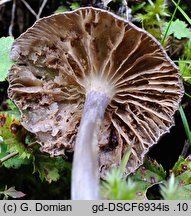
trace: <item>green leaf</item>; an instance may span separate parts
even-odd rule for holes
[[[39,176],[42,182],[44,179],[50,183],[53,181],[57,181],[60,177],[60,175],[59,173],[65,169],[65,167],[66,163],[62,157],[57,157],[53,158],[48,155],[37,152],[39,153],[35,153],[35,156],[33,161],[34,171],[33,171],[34,173],[37,172],[39,173]]]
[[[167,33],[167,37],[168,36],[173,34],[175,38],[179,39],[186,38],[191,38],[191,33],[189,29],[187,24],[185,22],[178,19],[174,20],[176,21],[172,21]],[[169,24],[167,23],[166,23],[164,28],[164,32],[166,32]]]
[[[5,81],[6,78],[8,74],[9,70],[14,63],[10,58],[9,55],[11,47],[13,43],[14,39],[13,37],[4,37],[0,38],[0,82]]]
[[[4,166],[9,169],[10,168],[12,168],[16,169],[20,168],[21,165],[28,165],[31,161],[27,158],[23,158],[25,159],[18,157],[20,156],[16,156],[12,158],[10,158],[2,163],[3,165]],[[7,150],[7,145],[3,143],[1,143],[0,148],[0,159],[2,159],[8,155],[9,155],[8,151]]]
[[[71,4],[70,8],[73,10],[78,9],[80,6],[81,5],[77,2],[75,2]]]
[[[175,164],[171,171],[175,175],[176,179],[178,179],[182,186],[183,185],[191,184],[191,158],[189,157],[188,156],[185,160],[182,156],[180,156],[178,161]]]
[[[163,168],[162,165],[158,164],[155,160],[149,159],[146,158],[144,163],[131,177],[133,181],[137,183],[138,187],[138,189],[136,195],[137,195],[136,199],[145,199],[147,190],[152,186],[161,182],[165,180],[166,174],[166,173]]]
[[[14,110],[15,112],[15,110],[19,112],[17,106],[13,103],[14,102],[9,99],[7,99],[6,102],[9,108],[9,109],[13,111]]]
[[[175,176],[175,180],[178,184],[178,187],[175,193],[174,192],[174,197],[171,196],[172,199],[181,200],[190,200],[191,198],[191,158],[189,155],[185,160],[183,157],[179,157],[179,159],[176,163],[171,171],[174,175]]]
[[[30,150],[25,147],[24,143],[27,132],[22,126],[20,122],[20,120],[16,115],[7,113],[3,112],[5,113],[0,113],[0,135],[3,139],[3,141],[7,146],[7,152],[18,152],[20,158],[29,158],[31,154]]]
[[[164,30],[164,35],[162,39],[161,44],[164,46],[168,32],[170,27],[172,23],[178,8],[181,0],[178,0],[178,1],[175,8],[170,20],[168,25],[165,31]]]
[[[18,156],[15,157],[8,160],[3,163],[4,166],[9,169],[9,168],[18,169],[22,166],[20,165],[26,165],[30,164],[30,160],[25,158],[26,159],[23,159]]]
[[[4,194],[4,195],[7,199],[8,197],[15,198],[21,198],[25,196],[26,194],[23,193],[23,192],[15,190],[15,187],[10,187],[9,189],[5,188],[6,189],[2,192],[0,192],[0,194]]]
[[[58,13],[65,12],[69,10],[67,7],[63,6],[59,6],[55,12],[53,13]]]
[[[166,173],[161,165],[158,164],[155,160],[147,159],[146,159],[143,166],[140,167],[135,173],[130,175],[127,180],[122,177],[122,175],[121,168],[117,167],[114,167],[111,171],[107,173],[106,177],[106,181],[103,181],[101,185],[101,191],[102,197],[106,199],[117,200],[128,200],[137,199],[135,200],[145,199],[147,190],[152,186],[156,184],[160,183],[165,180],[166,176]],[[127,154],[128,156],[128,152],[127,150]]]

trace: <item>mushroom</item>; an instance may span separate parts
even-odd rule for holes
[[[14,41],[10,56],[17,62],[11,69],[9,75],[9,96],[16,104],[20,110],[22,118],[22,125],[29,131],[35,134],[41,144],[41,151],[48,152],[51,156],[64,155],[68,152],[74,152],[72,175],[72,199],[99,199],[99,177],[104,178],[105,174],[111,167],[119,164],[127,148],[131,145],[132,151],[124,175],[131,173],[142,164],[145,155],[151,146],[157,143],[160,137],[169,131],[174,122],[173,116],[178,107],[184,92],[182,83],[178,69],[168,56],[162,47],[153,36],[129,22],[107,11],[90,7],[86,7],[70,12],[56,14],[39,20],[30,28]]]

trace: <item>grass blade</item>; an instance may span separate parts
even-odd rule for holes
[[[131,150],[131,145],[127,148],[126,152],[123,157],[119,168],[120,170],[121,175],[123,175],[124,171],[125,173],[126,166],[130,156],[131,152],[132,148]]]
[[[173,13],[169,23],[166,30],[164,34],[164,36],[161,42],[161,43],[164,47],[164,43],[168,33],[170,27],[175,16],[177,10],[179,6],[181,0],[178,0],[178,3],[176,3],[176,7]]]
[[[191,133],[187,119],[183,109],[181,105],[179,111],[181,116],[185,131],[190,144],[191,146]]]
[[[191,64],[191,60],[172,60],[176,63],[180,63]]]
[[[191,26],[191,19],[189,17],[179,5],[180,0],[177,4],[174,0],[172,0],[172,1],[176,7],[181,13],[189,23]]]

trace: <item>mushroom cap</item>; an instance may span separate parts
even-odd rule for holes
[[[119,164],[128,146],[132,145],[132,152],[127,167],[126,174],[132,172],[142,164],[145,155],[151,146],[157,143],[160,137],[168,131],[174,123],[173,115],[178,108],[184,92],[180,74],[177,67],[170,59],[162,47],[153,36],[129,22],[105,10],[88,7],[73,11],[53,15],[39,20],[14,42],[11,52],[11,58],[17,61],[9,73],[9,95],[19,108],[22,116],[22,125],[29,131],[35,134],[41,144],[41,149],[53,156],[64,155],[66,151],[73,151],[84,104],[86,94],[91,91],[104,92],[110,99],[98,136],[99,146],[99,163],[101,176],[104,177],[105,171],[114,165]]]

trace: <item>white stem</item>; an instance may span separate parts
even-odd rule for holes
[[[99,184],[98,161],[98,139],[97,137],[100,126],[102,120],[107,106],[109,102],[109,98],[104,94],[96,91],[92,91],[87,94],[83,112],[77,137],[75,145],[74,158],[73,162],[72,177],[72,200],[94,200],[99,199]]]

